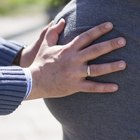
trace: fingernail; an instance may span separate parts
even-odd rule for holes
[[[122,46],[123,46],[127,43],[126,42],[124,38],[120,38],[118,41],[118,44]]]
[[[112,89],[113,91],[117,91],[118,90],[118,86],[113,86]]]
[[[108,29],[112,29],[113,28],[113,24],[111,22],[107,22],[109,23],[106,23],[105,28]]]
[[[119,66],[121,69],[125,69],[126,65],[127,64],[123,61],[122,60],[119,64]]]
[[[53,25],[55,24],[53,19],[50,24]]]
[[[65,22],[65,19],[63,18],[61,18],[61,21]]]

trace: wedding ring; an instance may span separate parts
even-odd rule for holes
[[[88,64],[87,69],[87,76],[91,76],[90,66]]]

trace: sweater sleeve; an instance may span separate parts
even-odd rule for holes
[[[22,68],[15,66],[6,66],[4,67],[0,67],[0,115],[6,115],[12,113],[21,103],[23,101],[26,94],[27,88],[27,81],[26,76]]]
[[[20,43],[5,40],[1,38],[0,39],[0,66],[8,66],[12,65],[13,62],[18,53],[24,46],[25,45],[18,44]]]

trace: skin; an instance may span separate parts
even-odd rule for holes
[[[112,93],[118,90],[118,85],[111,83],[99,83],[91,81],[86,80],[87,74],[87,62],[90,60],[98,59],[97,58],[114,50],[124,47],[126,43],[125,39],[121,37],[110,40],[97,44],[92,45],[87,48],[85,47],[87,46],[100,37],[106,34],[112,30],[113,26],[111,22],[104,23],[89,30],[81,34],[73,39],[72,41],[65,45],[56,45],[58,40],[59,35],[63,30],[65,26],[65,22],[64,19],[61,19],[58,24],[52,26],[50,25],[44,29],[39,38],[37,42],[33,45],[24,49],[21,56],[21,60],[20,65],[23,67],[28,67],[31,72],[33,80],[33,84],[31,93],[28,99],[49,98],[55,98],[68,96],[80,91],[93,93]],[[95,77],[123,70],[126,68],[126,64],[123,60],[104,64],[96,64],[90,65],[91,76]]]
[[[28,46],[24,49],[23,50],[21,55],[20,64],[21,67],[28,67],[32,64],[34,59],[35,59],[36,55],[38,52],[39,48],[40,48],[43,41],[46,33],[49,28],[51,27],[52,23],[52,22],[46,26],[41,33],[37,41],[34,43]]]

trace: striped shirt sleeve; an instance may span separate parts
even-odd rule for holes
[[[31,90],[31,78],[30,71],[26,69],[26,70],[16,66],[11,66],[18,53],[23,47],[25,45],[18,44],[20,43],[8,41],[1,38],[0,39],[0,115],[6,115],[12,113],[21,103],[29,94]]]
[[[24,70],[22,68],[15,66],[7,66],[3,67],[0,67],[0,115],[4,115],[12,113],[21,103],[24,99],[27,91],[28,84]]]

